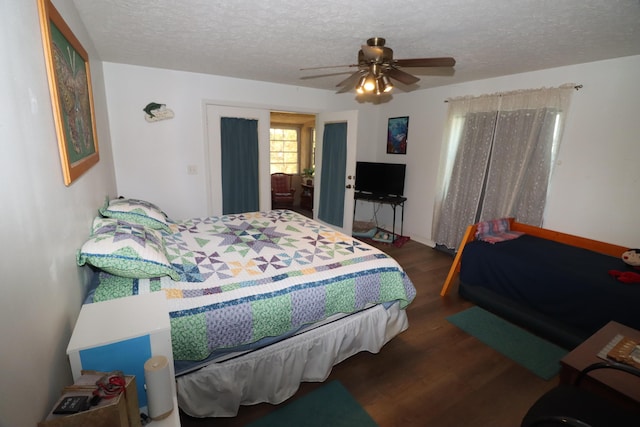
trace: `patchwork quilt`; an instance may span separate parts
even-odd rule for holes
[[[192,219],[170,223],[170,232],[162,231],[167,258],[180,277],[179,282],[166,275],[160,278],[140,279],[125,278],[101,272],[93,301],[102,301],[130,295],[164,291],[168,298],[175,360],[201,360],[217,349],[241,346],[266,338],[289,334],[302,326],[323,320],[334,314],[356,312],[370,305],[398,301],[403,309],[414,299],[416,291],[409,278],[395,260],[373,247],[289,210],[268,211]]]

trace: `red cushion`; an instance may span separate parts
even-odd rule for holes
[[[290,193],[291,188],[289,182],[289,177],[285,176],[274,176],[272,180],[272,189],[276,194],[281,193],[286,193],[284,194]]]

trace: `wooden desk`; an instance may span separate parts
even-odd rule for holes
[[[572,351],[561,360],[560,383],[571,383],[582,369],[593,363],[604,361],[596,355],[618,334],[640,341],[640,331],[612,321],[610,322]],[[635,402],[636,406],[640,401],[640,379],[632,375],[608,369],[593,371],[583,381],[584,386],[599,392],[622,400]]]

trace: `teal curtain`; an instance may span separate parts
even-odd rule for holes
[[[258,157],[259,148],[258,143],[258,120],[222,117],[221,122],[221,166],[222,188],[223,214],[233,214],[245,212],[259,211],[259,180]]]
[[[323,141],[321,180],[319,203],[318,218],[327,223],[342,227],[343,223],[346,173],[347,137],[347,122],[343,123],[336,123],[326,124],[324,128]]]

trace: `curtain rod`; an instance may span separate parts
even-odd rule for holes
[[[577,91],[583,88],[583,85],[581,84],[577,84],[572,87]],[[444,102],[447,103],[449,102],[449,99],[445,99]],[[502,96],[502,94],[497,94],[500,96]],[[507,93],[509,92],[504,92]]]

